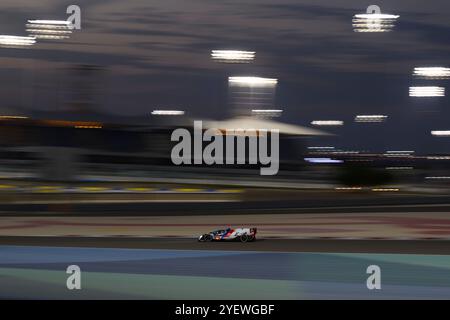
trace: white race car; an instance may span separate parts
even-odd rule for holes
[[[205,234],[201,235],[197,240],[201,242],[224,241],[236,241],[247,242],[256,240],[257,228],[238,228],[236,229],[228,228],[226,229],[218,230]]]

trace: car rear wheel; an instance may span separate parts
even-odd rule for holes
[[[208,242],[212,241],[212,236],[210,234],[207,234],[203,235],[200,239],[199,237],[199,242]]]
[[[249,237],[245,234],[240,236],[240,241],[244,243],[249,241]]]

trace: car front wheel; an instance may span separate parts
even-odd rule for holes
[[[245,234],[240,236],[240,241],[244,243],[249,241],[249,237]]]

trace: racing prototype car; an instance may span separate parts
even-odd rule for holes
[[[228,228],[226,229],[213,231],[209,233],[201,235],[197,240],[201,242],[224,241],[236,241],[247,242],[256,240],[257,228],[238,228],[236,229]]]

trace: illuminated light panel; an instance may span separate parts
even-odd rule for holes
[[[397,192],[401,190],[397,188],[375,188],[373,189],[372,190],[372,191],[377,192]]]
[[[13,47],[22,47],[31,46],[35,44],[36,43],[36,39],[35,37],[25,36],[20,36],[4,35],[0,35],[0,46]]]
[[[71,32],[72,31],[60,30],[54,30],[36,29],[27,29],[28,32],[33,33],[51,34],[70,34]]]
[[[376,13],[367,13],[363,14],[355,14],[353,18],[353,24],[354,32],[388,32],[392,30],[395,26],[395,21],[400,17],[399,15]]]
[[[450,76],[450,68],[440,67],[416,67],[413,74],[416,76],[425,78],[436,79],[448,79]]]
[[[244,86],[265,87],[275,87],[278,83],[278,79],[267,78],[255,77],[229,77],[229,83],[232,85]]]
[[[429,86],[426,86],[422,87],[410,87],[409,90],[409,96],[412,97],[444,97],[445,95],[445,88],[443,87]]]
[[[334,147],[308,147],[308,149],[313,150],[333,150],[336,148]]]
[[[386,167],[386,170],[412,170],[415,168],[413,167]]]
[[[279,117],[280,117],[283,111],[284,110],[276,109],[254,109],[253,111],[252,109],[252,114],[260,116]]]
[[[360,19],[397,19],[401,16],[398,15],[386,14],[377,13],[373,13],[369,14],[370,13],[366,13],[364,14],[358,14],[354,15],[355,18]]]
[[[244,63],[252,61],[255,59],[256,52],[249,51],[229,50],[213,50],[211,53],[211,57],[213,60],[217,60],[221,62],[230,63]]]
[[[62,20],[28,20],[26,27],[27,32],[39,39],[56,40],[69,38],[70,34],[72,33],[71,22]]]
[[[425,179],[430,180],[446,180],[450,179],[450,176],[428,176],[430,177],[425,177]]]
[[[344,191],[360,190],[362,190],[362,187],[336,187],[335,190]]]
[[[177,116],[184,115],[185,113],[184,111],[178,110],[155,110],[150,114],[161,116],[159,115],[166,116]]]
[[[450,130],[438,130],[434,131],[431,131],[431,134],[434,136],[450,136]]]
[[[345,161],[341,160],[334,159],[328,158],[304,158],[304,160],[310,163],[327,164],[331,164],[342,163]]]
[[[416,152],[414,151],[388,151],[384,154],[383,154],[384,156],[391,157],[410,157]]]
[[[362,123],[380,123],[386,121],[386,120],[388,117],[389,116],[381,115],[357,115],[355,118],[355,122]]]
[[[41,34],[42,35],[36,35],[36,38],[40,39],[49,40],[58,40],[67,39],[70,37],[64,36],[49,35],[45,35]]]
[[[343,121],[337,120],[314,120],[316,121],[312,121],[311,124],[317,126],[341,126],[345,123]]]
[[[37,24],[54,25],[56,26],[60,25],[61,26],[66,25],[66,26],[70,25],[70,22],[66,20],[28,20],[28,23],[31,24]]]

